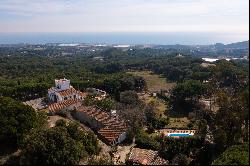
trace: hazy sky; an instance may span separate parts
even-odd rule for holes
[[[0,32],[212,32],[229,34],[236,39],[245,37],[248,38],[249,30],[249,0],[0,0]]]

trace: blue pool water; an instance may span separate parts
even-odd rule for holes
[[[181,137],[186,137],[191,135],[189,134],[184,133],[180,133],[178,134],[169,134],[170,137],[180,136]]]

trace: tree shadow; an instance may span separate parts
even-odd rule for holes
[[[14,146],[10,144],[5,142],[4,140],[1,144],[0,142],[0,150],[1,148],[0,152],[0,156],[10,155],[11,154],[17,151],[17,148]]]
[[[195,110],[200,110],[200,107],[198,103],[192,102],[183,102],[181,103],[175,104],[171,109],[167,111],[167,116],[174,118],[179,118],[188,117],[190,112],[197,111]]]

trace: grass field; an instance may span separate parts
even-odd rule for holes
[[[179,118],[174,118],[170,117],[170,120],[169,125],[166,126],[166,128],[187,128],[187,126],[189,123],[190,122],[188,118],[187,117]]]
[[[159,92],[162,90],[169,90],[176,86],[176,83],[169,83],[165,78],[160,75],[154,73],[150,71],[132,71],[127,73],[137,76],[140,76],[144,78],[147,84],[148,92]],[[162,100],[156,97],[153,97],[148,94],[143,94],[145,95],[139,95],[140,99],[144,101],[146,103],[152,102],[156,103],[158,111],[158,115],[160,114],[164,117],[165,117],[164,113],[166,112],[167,106]],[[178,117],[172,116],[172,115],[167,113],[167,115],[170,119],[170,121],[169,125],[166,126],[166,128],[186,128],[189,123],[189,121],[187,117]]]
[[[150,92],[160,92],[162,90],[169,90],[175,86],[177,84],[175,83],[169,83],[165,80],[167,79],[163,77],[150,71],[132,71],[127,73],[137,76],[140,76],[144,78],[147,84],[148,90]]]
[[[156,108],[160,111],[156,112],[158,115],[159,116],[161,115],[162,117],[166,116],[164,115],[166,108],[167,110],[167,107],[164,101],[156,97],[153,97],[148,94],[143,94],[145,95],[139,95],[139,98],[147,104],[151,103],[152,101],[156,106]]]

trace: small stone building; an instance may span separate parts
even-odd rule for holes
[[[111,145],[115,145],[120,143],[126,139],[126,135],[127,127],[124,121],[122,120],[117,116],[112,116],[112,114],[110,114],[95,107],[90,107],[80,106],[75,112],[75,118],[82,122],[86,124],[96,131],[99,137],[103,139],[106,143]]]

